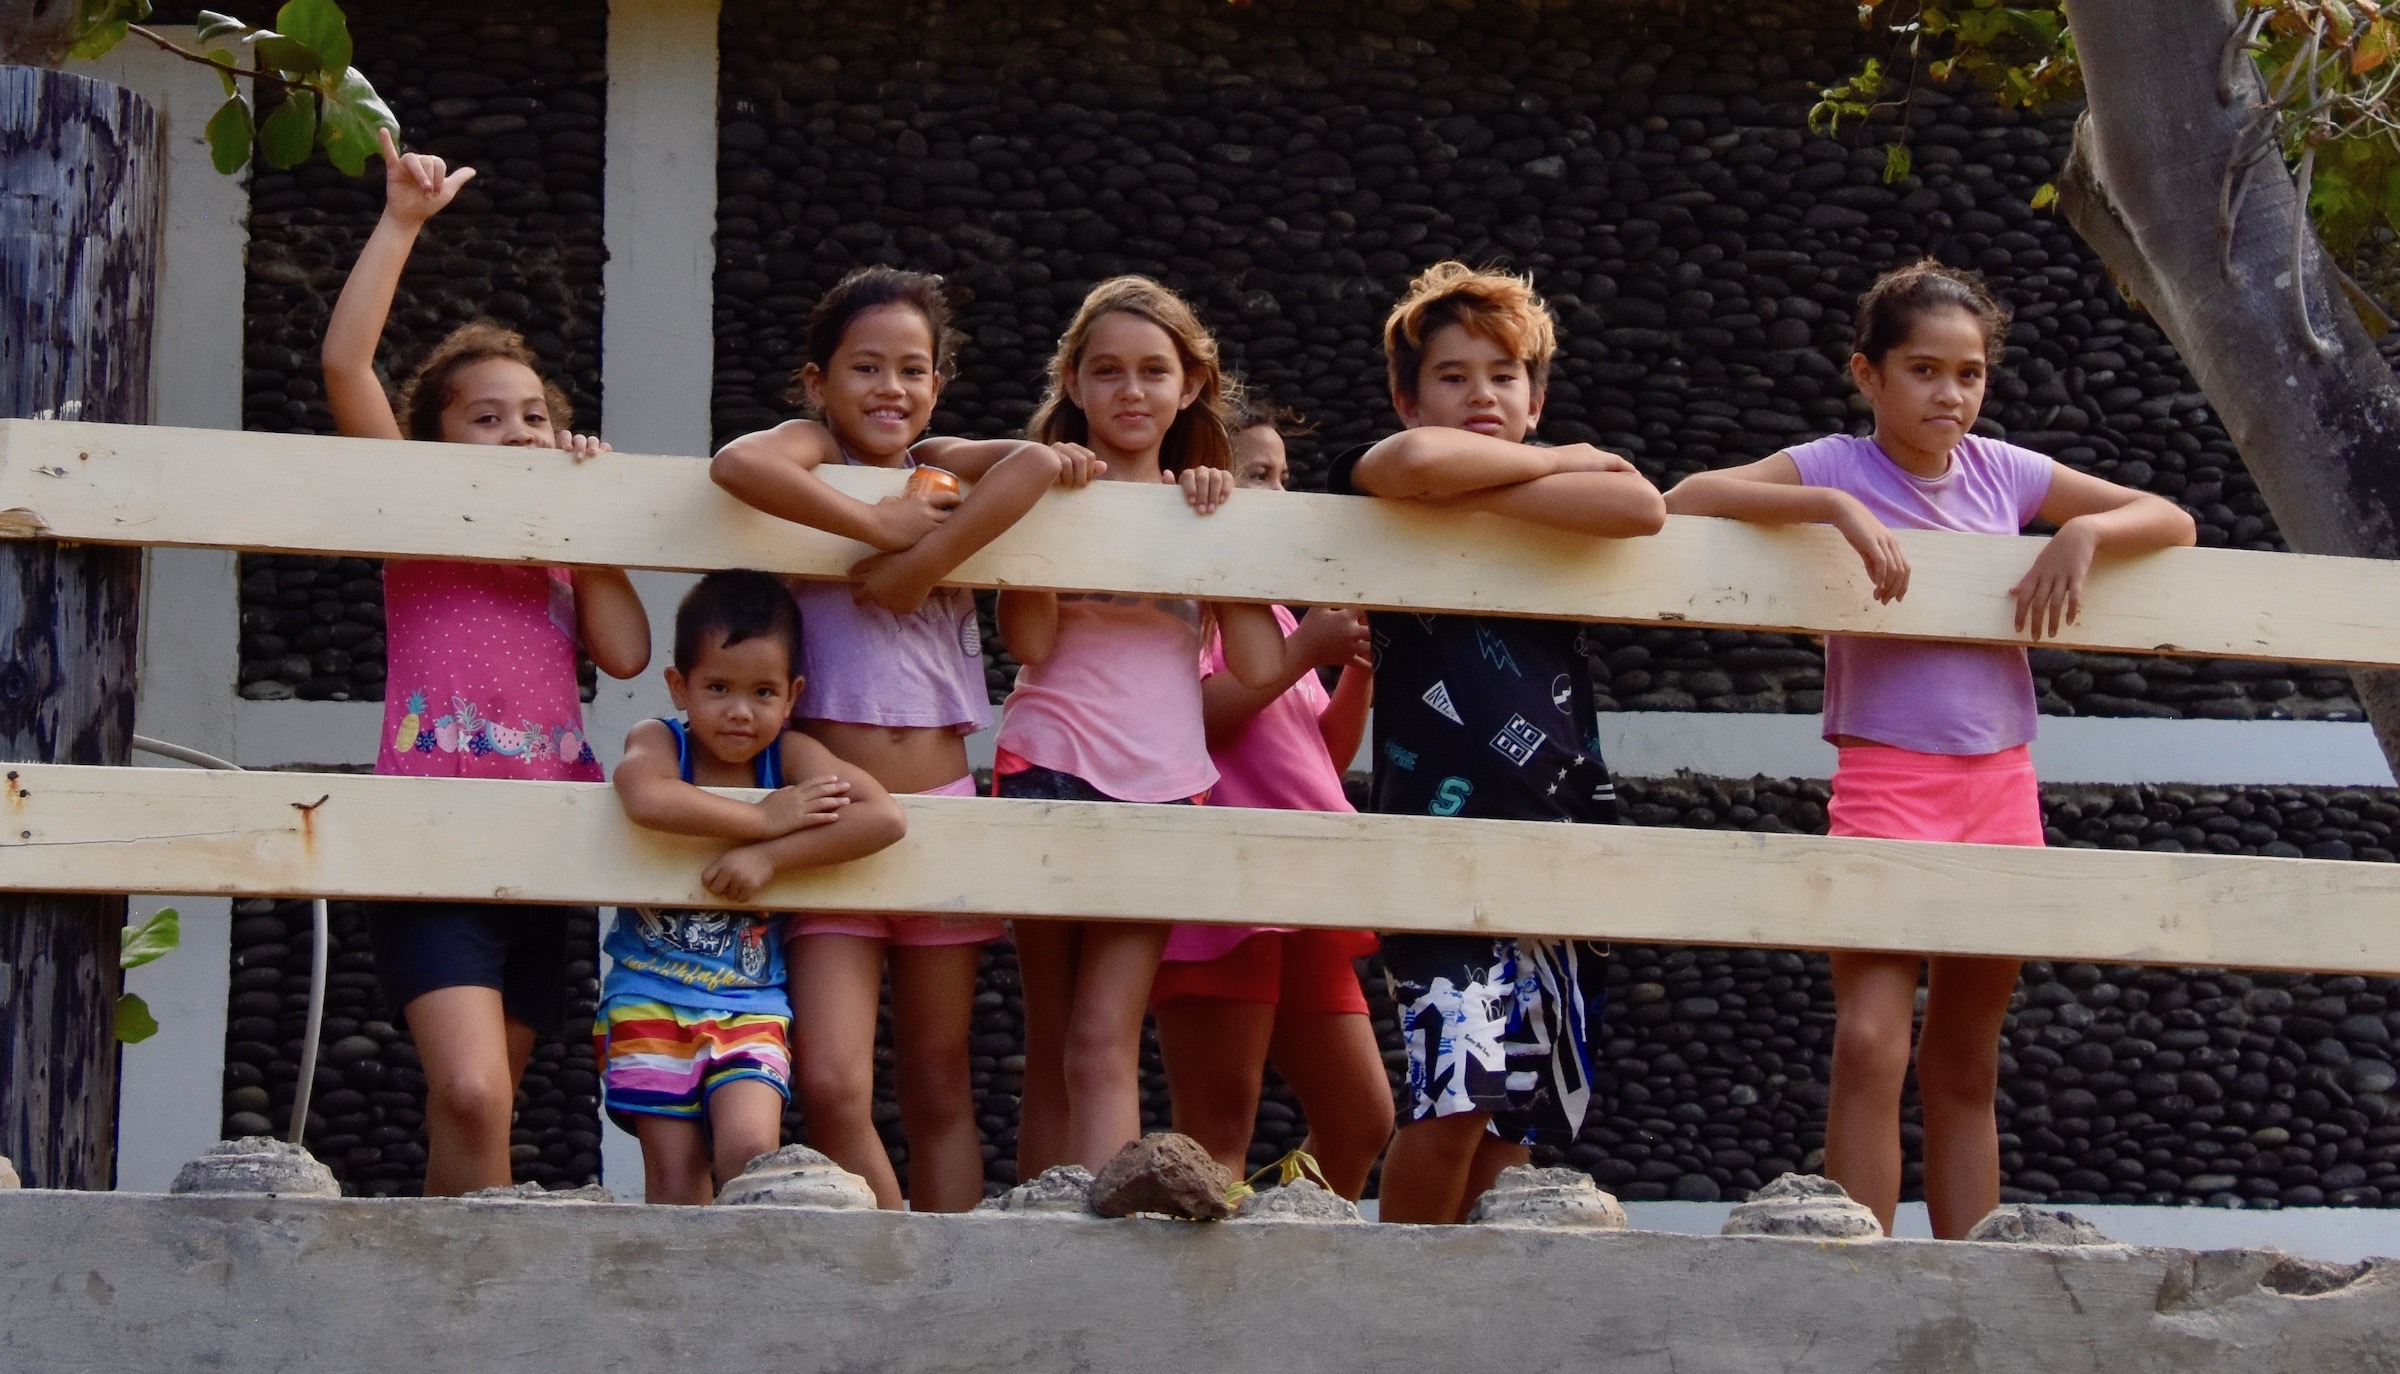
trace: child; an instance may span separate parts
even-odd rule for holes
[[[1668,497],[1671,510],[1765,523],[1830,522],[1861,555],[1880,601],[1906,593],[1910,569],[1890,527],[2014,535],[2036,518],[2060,527],[2013,590],[2018,628],[2037,640],[2075,619],[2094,554],[2126,555],[2195,542],[2194,521],[2175,504],[2073,470],[2031,451],[1970,434],[2011,318],[1980,278],[1927,260],[1883,275],[1859,301],[1850,374],[1875,411],[1872,439],[1836,434],[1737,468],[1691,476]],[[2041,846],[2044,842],[2039,792],[2027,749],[2038,721],[2027,659],[2021,648],[1828,635],[1824,733],[1840,750],[1829,810],[1833,835]],[[1959,1238],[2000,1201],[1995,1101],[1999,1033],[2018,977],[2017,960],[1933,956],[1916,1063],[1924,1116],[1925,1194],[1936,1236]],[[1845,951],[1831,955],[1837,1015],[1824,1170],[1890,1227],[1901,1184],[1899,1109],[1922,957]]]
[[[715,480],[746,502],[785,519],[859,539],[885,551],[862,562],[863,583],[795,582],[810,680],[798,703],[799,727],[897,793],[973,794],[964,738],[990,721],[974,598],[964,588],[933,589],[959,562],[1015,522],[1053,483],[1088,483],[1091,461],[1027,442],[922,438],[955,355],[950,305],[937,278],[880,266],[852,271],[813,308],[793,393],[817,416],[731,441],[713,461]],[[909,1143],[907,1204],[919,1211],[966,1211],[982,1199],[983,1159],[973,1108],[968,1039],[981,944],[1003,934],[998,920],[865,915],[800,916],[787,923],[800,1093],[810,1143],[870,1182],[882,1207],[900,1208],[903,1194],[872,1117],[877,1000],[889,951],[900,1116]],[[897,495],[870,506],[839,492],[815,475],[822,463],[915,469],[922,461],[974,482],[971,494]]]
[[[1304,1144],[1330,1187],[1355,1201],[1393,1129],[1392,1094],[1353,959],[1376,951],[1372,933],[1209,925],[1175,925],[1150,995],[1159,1045],[1173,1101],[1174,1128],[1196,1139],[1236,1175],[1246,1172],[1264,1066],[1271,1061],[1299,1097],[1311,1130]],[[1285,638],[1283,668],[1265,690],[1247,688],[1225,670],[1221,646],[1213,643],[1203,667],[1203,706],[1211,759],[1219,774],[1211,805],[1350,812],[1341,770],[1358,751],[1371,700],[1372,666],[1363,616],[1322,607],[1297,620],[1281,606],[1273,609]],[[1288,468],[1280,425],[1299,418],[1238,389],[1233,399],[1232,446],[1236,487],[1283,491]],[[1328,696],[1316,670],[1339,666],[1337,688]]]
[[[1379,1213],[1387,1222],[1459,1222],[1504,1167],[1526,1162],[1531,1142],[1571,1143],[1588,1106],[1600,987],[1582,981],[1583,947],[1575,941],[1507,937],[1387,935],[1382,950],[1406,1042],[1412,1103],[1385,1159]],[[1421,273],[1387,319],[1384,336],[1392,397],[1405,431],[1335,459],[1329,489],[1452,509],[1491,512],[1603,538],[1650,535],[1663,526],[1661,498],[1626,460],[1584,444],[1538,448],[1525,441],[1538,424],[1556,341],[1549,312],[1525,280],[1448,261]],[[1375,612],[1370,617],[1377,664],[1373,809],[1382,813],[1615,823],[1614,791],[1599,755],[1591,680],[1577,625],[1521,619]]]
[[[1269,683],[1283,664],[1282,636],[1266,607],[1004,590],[999,599],[999,630],[1023,666],[997,739],[995,791],[998,796],[1077,801],[1197,802],[1217,779],[1207,753],[1198,662],[1209,618],[1220,627],[1231,672],[1244,683]],[[1091,452],[1110,481],[1179,483],[1191,508],[1205,516],[1222,504],[1232,488],[1217,345],[1182,298],[1146,277],[1121,277],[1100,283],[1086,297],[1052,357],[1047,394],[1030,422],[1031,435],[1056,447]],[[1168,927],[1141,923],[1019,920],[1014,925],[1024,997],[1026,1063],[1018,1138],[1019,1178],[1071,1161],[1096,1170],[1140,1132],[1137,1056],[1146,1001]]]
[[[647,616],[621,570],[393,560],[384,569],[388,678],[378,774],[601,781],[601,771],[585,739],[576,656],[579,647],[611,677],[635,677],[648,662]],[[425,1193],[447,1195],[511,1183],[510,1136],[516,1088],[538,1032],[563,1032],[567,913],[523,906],[409,903],[380,906],[369,929],[385,996],[405,1017],[427,1078]],[[575,462],[607,449],[598,440],[571,434],[569,410],[516,333],[479,320],[444,338],[401,390],[408,439],[566,450]],[[386,208],[336,304],[321,351],[328,401],[341,435],[396,440],[405,433],[373,367],[377,345],[398,281],[417,234],[475,173],[424,155],[400,156],[385,131]]]
[[[784,727],[803,680],[797,670],[802,619],[780,580],[764,572],[728,571],[705,576],[679,606],[669,692],[685,720],[650,720],[634,726],[613,782],[629,818],[646,828],[736,842],[702,872],[703,887],[724,900],[744,903],[779,873],[861,857],[898,841],[906,827],[900,809],[869,775],[836,759],[820,742]],[[647,1197],[653,1203],[706,1203],[753,1158],[777,1148],[789,1074],[779,917],[717,909],[620,910],[604,948],[613,961],[593,1026],[607,1110],[642,1143]],[[752,803],[704,791],[709,787],[757,787],[768,794]]]

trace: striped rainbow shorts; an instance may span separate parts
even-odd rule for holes
[[[639,997],[618,997],[602,1003],[594,1022],[595,1056],[603,1066],[603,1101],[612,1120],[631,1133],[633,1114],[703,1121],[708,1095],[724,1084],[749,1077],[766,1081],[788,1100],[790,1067],[786,1019],[783,1015],[700,1011]]]

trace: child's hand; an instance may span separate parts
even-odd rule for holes
[[[1108,465],[1086,446],[1061,441],[1050,446],[1062,461],[1057,485],[1070,489],[1082,488],[1106,473]]]
[[[1234,488],[1231,472],[1213,468],[1193,467],[1184,470],[1179,476],[1162,472],[1162,481],[1173,482],[1180,486],[1189,505],[1198,515],[1210,514],[1223,505]]]
[[[1638,468],[1629,460],[1620,455],[1589,444],[1578,443],[1555,447],[1551,452],[1560,472],[1638,472]]]
[[[775,864],[764,853],[763,846],[749,845],[730,850],[711,863],[702,873],[702,884],[707,891],[728,901],[745,902],[775,877]]]
[[[878,537],[870,542],[887,553],[910,548],[945,522],[962,497],[956,492],[934,491],[914,494],[903,493],[883,499],[874,507]]]
[[[1371,636],[1363,612],[1320,606],[1302,617],[1292,638],[1294,647],[1311,667],[1329,667],[1349,665],[1371,668]]]
[[[1841,515],[1833,523],[1860,556],[1873,582],[1875,600],[1886,603],[1902,599],[1908,587],[1911,568],[1893,533],[1857,500],[1845,498]]]
[[[382,155],[386,165],[385,216],[415,228],[449,205],[463,186],[477,175],[472,166],[449,171],[443,159],[428,154],[399,154],[388,127],[378,130]]]
[[[577,434],[563,429],[558,429],[553,432],[554,447],[567,453],[575,463],[580,464],[603,453],[613,451],[611,446],[597,436]]]
[[[851,576],[860,579],[853,589],[854,604],[876,606],[896,616],[914,615],[938,582],[923,578],[916,570],[916,562],[903,554],[878,553],[859,562],[850,569]]]
[[[2068,520],[2049,541],[2028,572],[2009,592],[2015,603],[2015,628],[2038,642],[2046,635],[2056,639],[2063,625],[2079,620],[2081,596],[2097,544],[2089,525],[2077,520]]]
[[[827,775],[777,789],[756,803],[777,836],[830,823],[837,819],[840,810],[849,804],[850,783],[836,776]]]

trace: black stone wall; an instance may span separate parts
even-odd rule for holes
[[[2400,1206],[2400,1079],[2391,1045],[2400,1028],[2400,980],[2032,962],[2005,1034],[1999,1104],[2006,1189],[2014,1201]],[[1607,966],[1602,1095],[1577,1143],[1549,1159],[1575,1164],[1629,1200],[1737,1198],[1780,1172],[1818,1164],[1831,1049],[1833,997],[1823,956],[1783,951],[1621,946]],[[2052,845],[2392,861],[2400,795],[2394,791],[2064,787],[2044,791]],[[422,1184],[422,1076],[398,1018],[380,1004],[356,906],[335,903],[330,1006],[309,1142],[356,1193],[409,1193]],[[237,907],[224,1128],[228,1135],[277,1131],[287,1123],[306,1005],[309,923],[306,903],[255,901]],[[599,1125],[587,1029],[597,985],[589,956],[572,967],[570,1035],[541,1046],[526,1081],[515,1140],[520,1178],[569,1185],[593,1178]],[[1828,790],[1820,781],[1621,781],[1628,818],[1635,824],[1823,834]],[[1021,1078],[1021,1016],[1013,952],[1003,943],[986,949],[976,997],[971,1062],[989,1188],[1011,1184]],[[1296,1099],[1271,1075],[1251,1159],[1261,1166],[1301,1143],[1307,1126]],[[876,1119],[896,1164],[907,1161],[890,1080],[889,1006],[879,1038]],[[1372,959],[1366,977],[1375,1025],[1397,1088],[1402,1060],[1396,1018]],[[1146,1124],[1163,1129],[1170,1109],[1154,1046],[1145,1045],[1143,1111]],[[1903,1132],[1913,1150],[1919,1129],[1912,1095]],[[1906,1185],[1913,1198],[1922,1173],[1911,1161]]]
[[[1200,306],[1236,367],[1320,427],[1295,449],[1298,485],[1319,485],[1331,454],[1391,429],[1378,337],[1382,316],[1414,270],[1452,255],[1530,270],[1559,313],[1564,341],[1542,433],[1623,450],[1660,484],[1864,421],[1842,373],[1853,301],[1878,271],[1929,253],[1985,271],[2020,313],[1984,426],[2091,471],[2186,502],[2211,545],[2281,547],[2255,487],[2170,345],[2117,297],[2095,258],[2065,224],[2028,204],[2065,157],[2069,123],[2004,113],[1965,94],[1920,91],[1909,113],[1918,176],[1885,184],[1882,128],[1829,140],[1805,128],[1814,93],[1869,51],[1851,5],[1824,0],[1553,6],[1358,0],[1172,1],[1126,13],[1085,2],[1019,6],[962,17],[941,4],[732,0],[724,14],[715,424],[719,439],[778,421],[807,308],[845,270],[876,261],[943,273],[971,301],[961,321],[972,340],[936,428],[966,434],[1015,433],[1030,413],[1053,340],[1093,280],[1129,270],[1166,279]],[[2089,715],[2358,718],[2345,673],[2264,665],[2044,654],[2037,667],[2046,712]],[[1822,658],[1807,639],[1617,630],[1601,673],[1607,703],[1630,709],[1816,711]],[[1014,672],[988,634],[995,689]]]

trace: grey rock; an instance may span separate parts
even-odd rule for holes
[[[1733,1208],[1722,1228],[1722,1235],[1758,1235],[1840,1240],[1880,1238],[1883,1230],[1870,1209],[1850,1198],[1838,1183],[1820,1176],[1786,1173],[1752,1194],[1751,1199]]]
[[[1233,1211],[1224,1196],[1235,1180],[1195,1139],[1172,1132],[1156,1132],[1128,1144],[1097,1173],[1091,1189],[1092,1210],[1104,1216],[1121,1217],[1153,1212],[1190,1221],[1224,1220]]]
[[[536,1182],[528,1181],[509,1186],[475,1190],[464,1195],[469,1200],[538,1203],[589,1204],[614,1204],[618,1199],[604,1185],[593,1183],[570,1189],[548,1190]]]
[[[718,1199],[719,1204],[771,1206],[823,1210],[872,1210],[877,1205],[871,1188],[863,1178],[843,1170],[823,1153],[795,1144],[753,1159],[740,1175],[723,1186]]]
[[[1466,1219],[1472,1223],[1511,1226],[1622,1230],[1629,1224],[1623,1208],[1615,1197],[1599,1188],[1590,1176],[1577,1169],[1518,1166],[1503,1170],[1491,1188],[1478,1199]]]
[[[1028,1182],[1013,1187],[1000,1196],[986,1199],[973,1210],[979,1212],[1006,1213],[1019,1215],[1094,1216],[1091,1204],[1093,1176],[1089,1170],[1078,1164],[1053,1166]]]
[[[218,1143],[182,1167],[168,1189],[173,1194],[254,1194],[271,1196],[340,1197],[341,1189],[330,1170],[301,1147],[272,1137],[252,1136]]]
[[[2087,1246],[2116,1244],[2093,1224],[2069,1212],[2022,1204],[2003,1204],[1981,1219],[1965,1236],[1970,1241],[2047,1246]]]
[[[1237,1206],[1233,1220],[1237,1222],[1268,1222],[1345,1223],[1362,1221],[1357,1205],[1309,1179],[1298,1179],[1289,1184],[1253,1193]]]

